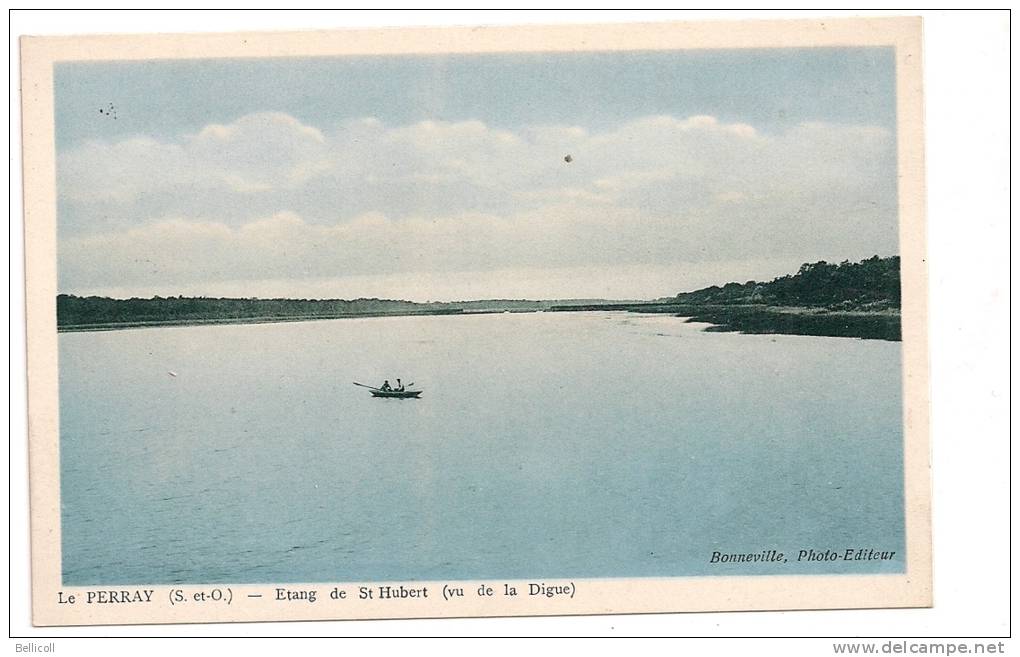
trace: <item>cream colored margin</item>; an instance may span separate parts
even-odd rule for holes
[[[825,20],[370,30],[359,31],[59,37],[24,37],[21,43],[26,274],[33,605],[33,624],[49,625],[483,616],[930,606],[932,601],[928,408],[927,310],[923,162],[923,109],[921,91],[921,19],[915,18]],[[335,584],[316,583],[317,603],[277,603],[270,598],[248,599],[247,592],[270,592],[272,586],[230,586],[233,603],[169,605],[169,586],[149,586],[156,591],[150,604],[112,605],[58,604],[58,591],[81,594],[89,588],[61,588],[57,340],[55,311],[56,279],[56,220],[53,64],[60,61],[227,57],[320,56],[414,53],[547,52],[737,48],[813,47],[821,46],[892,46],[896,47],[900,232],[903,290],[903,369],[904,373],[907,571],[905,575],[779,576],[577,580],[574,599],[550,599],[540,596],[482,598],[472,595],[482,582],[463,582],[467,595],[459,600],[331,601],[328,594]],[[181,586],[189,592],[228,586]],[[443,582],[425,584],[436,594]],[[343,584],[351,592],[359,583]]]

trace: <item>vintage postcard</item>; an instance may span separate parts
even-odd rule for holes
[[[926,313],[920,19],[878,19],[26,38],[22,40],[33,608],[36,625],[540,615],[927,606],[931,604]]]

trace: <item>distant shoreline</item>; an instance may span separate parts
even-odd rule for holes
[[[352,313],[328,315],[304,315],[252,317],[192,318],[177,320],[163,320],[108,322],[58,326],[58,332],[81,332],[149,328],[255,324],[384,317],[402,317],[547,312],[595,312],[618,311],[649,314],[669,314],[690,322],[711,324],[705,330],[711,332],[735,332],[747,334],[777,334],[901,341],[900,314],[898,310],[831,310],[811,307],[651,303],[615,303],[568,305],[553,305],[543,308],[440,309],[432,310]]]
[[[822,309],[778,307],[756,308],[725,307],[716,309],[707,309],[689,317],[688,322],[704,322],[712,324],[706,331],[737,332],[748,334],[779,334],[870,339],[889,341],[902,341],[901,318],[899,310],[874,311],[831,311]]]
[[[711,332],[735,332],[747,334],[775,334],[874,339],[889,341],[901,341],[901,320],[899,309],[869,310],[833,310],[815,307],[775,306],[744,304],[708,304],[652,303],[648,304],[608,304],[601,306],[554,306],[549,310],[554,312],[596,310],[621,310],[631,312],[666,314],[687,318],[686,322],[711,324],[705,330]]]
[[[466,313],[462,310],[425,310],[419,311],[349,313],[345,314],[321,315],[267,316],[207,318],[192,318],[177,320],[136,320],[116,322],[101,322],[80,324],[58,325],[58,333],[116,330],[138,328],[185,327],[213,325],[234,325],[299,322],[325,320],[389,317],[400,317],[486,314],[505,311],[471,311]]]
[[[727,283],[650,301],[571,298],[554,300],[500,299],[423,303],[404,300],[371,298],[343,299],[164,297],[117,299],[59,294],[56,299],[58,332],[107,330],[152,327],[267,323],[349,318],[486,314],[490,313],[616,311],[669,314],[694,322],[711,324],[708,331],[841,337],[901,341],[899,256],[882,258],[877,255],[856,263],[804,263],[796,274],[777,277],[769,282]]]

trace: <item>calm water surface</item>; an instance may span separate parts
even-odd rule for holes
[[[60,334],[60,364],[63,578],[66,585],[142,583],[407,580],[902,572],[903,528],[900,343],[848,339],[708,333],[675,317],[613,313],[540,313],[358,319],[258,325],[159,328]],[[898,558],[887,562],[794,562],[799,549],[895,549]],[[399,376],[425,389],[421,400],[375,400],[351,381],[376,383]],[[755,552],[773,548],[790,554],[787,564],[709,564],[712,552]]]

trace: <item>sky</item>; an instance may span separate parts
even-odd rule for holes
[[[421,301],[478,298],[656,298],[727,281],[767,280],[815,260],[837,261],[897,253],[895,118],[895,61],[889,48],[805,49],[85,62],[63,62],[55,66],[59,292],[122,297],[168,295],[404,298]]]

